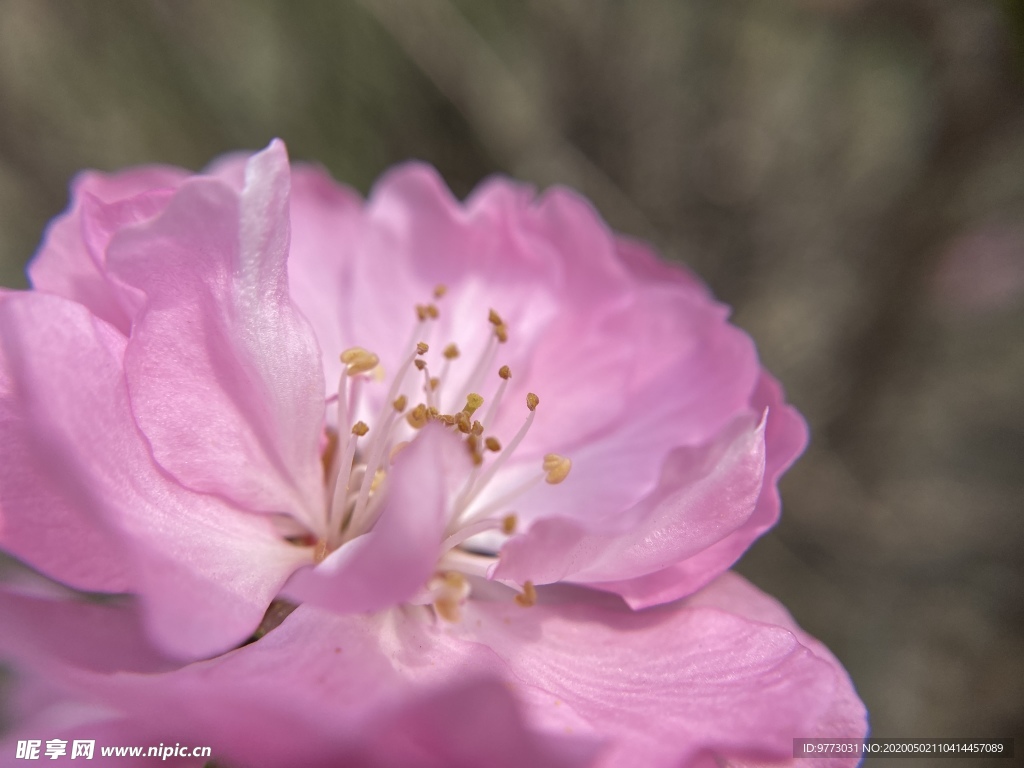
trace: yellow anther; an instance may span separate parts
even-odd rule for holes
[[[506,343],[508,340],[508,334],[507,327],[503,323],[495,326],[495,334],[497,338],[500,343]]]
[[[507,535],[511,535],[517,530],[518,520],[516,514],[512,513],[505,516],[502,521],[502,532]]]
[[[470,592],[470,586],[463,574],[456,571],[449,571],[442,574],[435,575],[429,582],[427,587],[434,597],[433,605],[438,615],[444,620],[454,623],[461,619],[461,605]]]
[[[501,445],[498,439],[492,436],[488,436],[484,441],[485,447],[489,450],[493,452],[499,452],[501,449]]]
[[[503,380],[507,380],[511,378],[511,373],[509,365],[503,365],[498,372],[499,377],[503,379]]]
[[[440,384],[440,378],[436,377],[431,377],[429,380],[429,387],[431,391],[436,391]]]
[[[422,402],[414,407],[412,411],[407,414],[406,419],[409,425],[414,429],[419,429],[426,425],[428,421],[428,413],[426,407]]]
[[[359,436],[364,436],[369,432],[369,427],[362,421],[357,421],[352,428],[352,434]]]
[[[537,596],[536,589],[531,581],[526,581],[523,585],[523,592],[516,595],[514,599],[517,604],[522,607],[530,607],[536,604]]]
[[[472,435],[478,437],[482,435],[484,430],[483,424],[478,420],[473,420],[471,430]]]
[[[436,305],[432,304],[428,304],[425,308],[427,316],[431,319],[437,319],[439,316],[439,311]]]
[[[450,598],[442,598],[434,601],[433,606],[439,617],[450,623],[457,623],[461,621],[461,609],[458,601]]]
[[[393,401],[393,408],[399,413],[403,413],[407,406],[407,398],[405,395],[401,395]]]
[[[429,406],[427,409],[428,416],[432,419],[436,419],[440,416],[440,412],[437,407],[433,406]]]
[[[572,464],[571,460],[558,454],[547,454],[544,458],[542,467],[546,474],[545,481],[550,484],[558,484],[565,480],[571,469]]]
[[[451,360],[459,357],[460,351],[455,343],[449,343],[443,351],[444,358]]]
[[[539,403],[539,397],[535,394],[531,392],[527,394],[526,400],[527,406],[530,411],[534,411]]]
[[[419,342],[416,346],[416,351],[417,355],[422,355],[426,354],[429,350],[429,346],[424,342]]]
[[[415,310],[418,320],[422,322],[427,319],[427,309],[425,305],[416,305]]]
[[[414,360],[414,364],[418,370],[423,371],[427,364],[425,360],[421,359]]]
[[[353,376],[371,371],[377,367],[379,363],[379,357],[375,354],[361,347],[352,347],[342,352],[340,356],[340,361],[346,365],[346,372],[348,376]]]
[[[447,290],[447,286],[443,284],[439,284],[434,287],[433,291],[433,295],[435,299],[440,299],[446,294]]]
[[[468,585],[465,577],[460,571],[448,571],[444,573],[443,578],[445,586],[460,592],[466,589]]]
[[[319,564],[326,558],[327,552],[327,541],[322,539],[315,544],[313,559],[314,559],[314,564]]]
[[[386,472],[382,469],[378,469],[374,474],[370,487],[370,492],[372,493],[377,491],[383,482],[386,476]]]
[[[493,309],[490,309],[488,319],[491,324],[497,326],[503,325],[503,321],[499,314]]]
[[[455,423],[460,432],[470,435],[472,428],[471,422],[468,415],[463,412],[455,413]]]
[[[467,416],[472,416],[476,410],[480,408],[484,402],[484,398],[480,395],[476,393],[468,393],[466,400],[466,404],[462,410]]]

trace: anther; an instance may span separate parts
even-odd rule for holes
[[[426,320],[428,316],[427,313],[427,309],[425,305],[416,305],[415,308],[416,315],[418,320],[422,322]]]
[[[425,360],[419,359],[414,360],[414,364],[418,370],[422,371],[427,365]]]
[[[542,467],[546,474],[545,481],[549,484],[558,484],[565,480],[569,474],[572,465],[571,460],[558,454],[548,454],[544,456]]]
[[[466,400],[466,404],[462,410],[467,416],[472,416],[476,411],[484,403],[484,398],[480,395],[476,393],[468,393]]]
[[[518,524],[518,520],[516,514],[512,513],[505,516],[502,521],[502,530],[504,534],[511,535],[515,532]]]
[[[499,452],[501,449],[501,445],[498,439],[494,436],[490,436],[485,439],[484,444],[487,449],[493,452]]]
[[[431,377],[428,382],[430,391],[432,392],[437,390],[440,384],[440,377]]]
[[[426,315],[431,319],[437,319],[439,316],[439,311],[437,306],[433,304],[429,304],[425,306]]]
[[[353,426],[351,430],[353,435],[360,436],[365,436],[369,431],[369,427],[362,421],[357,421]]]
[[[537,596],[536,589],[531,581],[526,581],[523,585],[523,592],[516,595],[514,599],[517,604],[522,607],[530,607],[536,604]]]
[[[407,406],[407,398],[405,395],[401,395],[393,401],[393,406],[396,412],[400,413],[404,412]]]
[[[406,419],[409,425],[414,429],[420,429],[428,423],[428,415],[427,408],[422,402],[414,407],[412,411],[407,414]]]
[[[459,357],[460,351],[455,343],[449,343],[445,348],[443,352],[444,357],[449,360],[455,359]]]
[[[327,552],[327,540],[321,539],[316,544],[313,557],[314,561],[314,564],[320,564],[326,558]]]
[[[488,319],[491,324],[495,326],[499,326],[504,325],[503,321],[499,314],[493,309],[490,309],[489,312]]]
[[[472,435],[478,437],[482,435],[484,431],[484,427],[482,423],[477,420],[472,421],[471,433]]]
[[[539,397],[535,394],[531,392],[527,394],[526,400],[527,406],[530,411],[535,411],[535,410],[539,403]]]
[[[346,375],[353,376],[371,371],[379,365],[379,357],[375,354],[361,347],[352,347],[342,352],[340,356],[340,361],[346,365]]]
[[[446,294],[447,290],[447,286],[443,284],[439,284],[434,287],[433,291],[433,295],[435,299],[440,299]]]
[[[416,345],[416,351],[417,355],[424,355],[429,351],[429,347],[427,343],[423,342],[418,342]]]
[[[495,326],[495,334],[497,338],[500,343],[506,343],[508,340],[508,335],[507,326],[502,323]]]
[[[511,377],[511,373],[509,365],[504,365],[498,370],[498,375],[504,380],[509,380]]]

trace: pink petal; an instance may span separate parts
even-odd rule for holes
[[[563,580],[585,583],[631,578],[663,569],[716,543],[741,526],[751,514],[761,489],[764,467],[764,421],[759,426],[742,419],[715,441],[700,448],[677,448],[666,461],[657,489],[635,506],[609,519],[588,525],[577,517],[550,517],[536,521],[527,532],[510,540],[503,548],[495,578],[546,583]]]
[[[66,503],[53,512],[82,529],[93,528],[90,540],[110,536],[111,543],[101,545],[102,554],[121,553],[130,588],[142,597],[150,630],[164,649],[180,656],[204,656],[238,644],[259,624],[265,609],[292,570],[309,559],[309,552],[279,540],[267,519],[242,513],[214,497],[190,492],[166,477],[155,465],[133,419],[121,366],[126,342],[119,332],[91,316],[83,306],[55,297],[34,293],[9,297],[0,302],[0,332],[14,400],[11,407],[24,421],[25,430],[36,443],[25,455],[34,485],[23,497],[4,501],[3,519],[18,518],[17,528],[30,532],[35,522],[44,533],[51,524],[47,517],[29,518],[39,507],[39,488]],[[42,548],[49,543],[40,537],[37,549],[18,554],[45,571],[58,553]],[[59,578],[65,571],[50,573]]]
[[[284,592],[296,600],[343,613],[381,610],[406,600],[422,589],[434,572],[439,554],[436,544],[441,542],[447,521],[447,497],[444,478],[448,475],[438,457],[443,456],[450,461],[465,460],[465,450],[458,440],[439,426],[427,426],[396,458],[387,481],[387,495],[378,521],[370,532],[349,541],[332,553],[320,565],[296,571]]]
[[[150,443],[157,461],[185,485],[197,491],[216,494],[250,510],[291,514],[316,532],[322,523],[323,481],[318,449],[324,408],[324,387],[316,339],[289,299],[287,278],[289,170],[283,144],[276,142],[247,163],[245,188],[239,194],[217,179],[198,177],[182,184],[161,216],[146,224],[120,231],[111,244],[108,256],[110,273],[146,294],[146,303],[135,323],[126,355],[125,368],[135,417]]]
[[[525,765],[558,768],[590,764],[594,739],[553,739],[526,727],[521,713],[505,686],[485,676],[487,652],[469,647],[454,651],[432,644],[433,626],[420,607],[413,616],[398,612],[366,617],[341,617],[302,606],[261,640],[219,657],[161,674],[104,674],[81,664],[71,653],[28,653],[38,628],[14,625],[0,630],[0,648],[5,637],[18,636],[17,651],[23,664],[40,665],[73,697],[90,700],[123,719],[125,733],[148,734],[159,728],[183,743],[212,745],[214,756],[232,764],[252,766],[297,766],[365,765],[434,768],[489,766],[512,768]],[[101,645],[91,634],[99,621],[84,619],[78,632],[87,646]],[[478,659],[476,667],[464,667],[461,674],[454,674],[460,656]],[[89,604],[84,610],[105,617],[117,609]]]
[[[362,216],[363,201],[355,192],[334,182],[326,172],[319,168],[299,165],[292,168],[291,215],[291,243],[288,261],[289,281],[293,300],[313,328],[320,345],[328,395],[335,393],[342,368],[338,355],[346,348],[362,344],[346,335],[346,329],[351,328],[351,302],[346,299],[351,293],[350,263]]]
[[[811,650],[816,656],[832,665],[837,683],[836,690],[828,706],[818,717],[807,732],[799,735],[804,738],[860,738],[867,735],[868,729],[865,706],[858,696],[848,675],[841,664],[823,644],[800,629],[786,609],[774,599],[762,593],[737,574],[728,571],[706,588],[691,597],[686,604],[694,606],[715,606],[753,621],[784,627],[793,632],[803,646]],[[839,768],[849,765],[853,761],[837,758],[826,757],[818,759],[794,759],[781,764],[797,768],[804,766],[811,768]],[[729,765],[754,767],[752,763],[733,763]]]
[[[794,737],[815,733],[838,737],[863,737],[865,730],[863,719],[835,719],[835,713],[859,705],[843,670],[832,657],[819,655],[819,646],[785,627],[750,620],[730,612],[734,599],[718,601],[714,591],[695,600],[635,614],[610,599],[597,601],[585,593],[562,591],[562,598],[548,606],[542,603],[526,610],[509,602],[470,602],[463,623],[452,629],[452,648],[457,640],[487,645],[504,665],[517,693],[526,702],[534,724],[552,732],[597,733],[611,741],[599,765],[682,766],[710,753],[724,758],[790,759]],[[748,587],[744,597],[749,605],[772,601]]]
[[[0,545],[8,553],[55,579],[78,589],[101,592],[122,592],[128,589],[130,581],[121,542],[110,535],[103,525],[84,509],[75,487],[64,478],[54,482],[53,456],[22,403],[28,393],[20,391],[18,359],[31,351],[24,350],[16,328],[9,328],[0,320]],[[28,294],[5,292],[0,295],[0,316],[6,313],[8,303],[31,301]],[[64,380],[65,373],[54,372]]]
[[[51,223],[40,248],[29,267],[29,276],[35,289],[64,296],[84,304],[96,315],[127,333],[131,318],[126,314],[116,287],[111,285],[106,275],[105,244],[90,237],[90,208],[126,201],[143,194],[176,188],[188,175],[185,170],[164,166],[146,166],[109,175],[91,171],[80,174],[72,184],[69,208]]]
[[[785,404],[780,386],[769,374],[763,373],[751,401],[753,407],[767,407],[768,417],[765,433],[766,461],[763,486],[753,513],[739,529],[704,551],[661,571],[627,581],[602,583],[593,585],[622,595],[631,606],[638,609],[674,600],[691,593],[708,583],[718,574],[731,567],[756,539],[777,522],[781,504],[777,487],[779,477],[803,451],[807,441],[807,425],[795,409]]]

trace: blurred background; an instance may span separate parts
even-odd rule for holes
[[[0,0],[0,285],[25,287],[24,271],[47,222],[66,205],[67,185],[75,171],[161,161],[198,169],[219,153],[284,138],[294,159],[315,160],[363,193],[390,164],[414,156],[434,163],[461,197],[486,175],[501,172],[544,186],[562,182],[588,194],[616,229],[653,241],[667,256],[687,262],[726,301],[811,425],[812,445],[783,483],[784,521],[742,560],[740,571],[780,600],[845,662],[871,713],[874,735],[897,737],[1013,737],[1024,752],[1024,190],[1024,3],[977,0],[567,0],[155,1]],[[941,764],[986,765],[979,759]]]

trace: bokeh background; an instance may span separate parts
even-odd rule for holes
[[[1024,752],[1024,188],[1024,3],[977,0],[379,0],[316,2],[310,0],[0,0],[0,285],[25,287],[24,269],[48,220],[65,207],[68,181],[77,170],[162,161],[198,169],[219,153],[284,137],[295,160],[316,160],[364,193],[387,166],[412,156],[435,163],[459,196],[496,171],[544,186],[563,182],[589,195],[615,228],[651,240],[669,257],[687,262],[729,304],[812,427],[813,443],[783,483],[784,521],[746,556],[739,570],[782,601],[845,662],[870,710],[875,735],[899,737],[1013,737]],[[985,760],[943,760],[942,765],[986,765]]]

